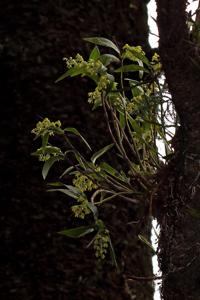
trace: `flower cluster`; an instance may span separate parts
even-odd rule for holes
[[[70,57],[68,58],[64,57],[63,59],[65,62],[68,69],[72,68],[76,66],[81,66],[81,65],[83,66],[85,62],[83,58],[80,54],[77,54],[75,58]]]
[[[91,213],[91,211],[88,204],[88,200],[85,194],[83,193],[86,191],[90,191],[97,188],[97,185],[89,178],[81,173],[77,171],[75,174],[75,178],[73,180],[73,184],[80,192],[78,199],[77,197],[77,202],[80,204],[72,206],[71,209],[75,216],[76,217],[83,219],[86,217],[84,216]]]
[[[48,161],[51,157],[49,153],[45,154],[46,153],[41,153],[38,158],[40,160],[38,161],[43,161],[44,162]]]
[[[106,254],[108,250],[110,239],[109,235],[109,231],[106,229],[102,231],[100,231],[98,232],[95,237],[94,244],[95,256],[100,259],[104,259]]]
[[[80,190],[80,192],[90,191],[97,188],[97,185],[89,178],[85,175],[81,174],[80,172],[76,172],[75,175],[75,179],[74,177],[73,182],[74,186]]]
[[[90,76],[93,76],[100,72],[102,70],[103,66],[102,62],[99,60],[90,59],[87,61],[85,61],[83,57],[79,54],[77,54],[75,58],[69,57],[71,58],[63,58],[63,59],[65,62],[68,69],[74,68],[81,69],[82,69],[82,74],[84,75],[86,74]]]
[[[58,132],[61,127],[61,122],[59,120],[55,122],[51,122],[48,118],[46,118],[42,121],[40,121],[36,124],[36,128],[34,128],[31,132],[37,136],[35,137],[44,136],[47,132],[50,135],[54,135],[55,132]]]
[[[152,58],[152,67],[155,72],[160,72],[162,66],[160,62],[160,58],[159,54],[158,54],[155,52]]]
[[[93,92],[89,92],[88,95],[88,102],[94,104],[95,104],[95,102],[100,100],[101,99],[101,95],[108,87],[110,83],[110,81],[106,75],[102,75],[100,78],[98,83],[97,86]]]
[[[127,103],[126,110],[128,114],[130,114],[134,113],[135,109],[135,104],[132,100],[131,102]]]
[[[91,212],[87,204],[88,202],[89,201],[85,200],[79,205],[75,205],[71,207],[72,212],[73,212],[75,217],[83,219],[86,217],[84,216],[91,213]]]
[[[138,59],[137,54],[145,56],[145,52],[143,51],[141,46],[131,46],[127,44],[125,44],[123,48],[124,52],[123,54],[123,58],[127,58],[133,61],[137,61]]]
[[[60,148],[49,145],[47,145],[47,146],[39,148],[34,154],[33,152],[33,155],[38,156],[39,161],[44,161],[44,162],[49,160],[52,157],[59,157],[57,158],[62,159],[64,155],[61,150]]]

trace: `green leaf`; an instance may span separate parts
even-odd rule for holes
[[[87,203],[89,204],[87,204],[89,208],[93,214],[96,219],[98,216],[98,209],[97,208],[93,203],[89,202]]]
[[[133,50],[128,50],[130,51],[131,51],[131,52],[136,58],[140,60],[148,66],[150,65],[150,63],[147,57],[143,54],[136,51],[132,49]]]
[[[143,71],[147,73],[149,73],[149,71],[145,68],[141,66],[134,64],[130,64],[128,65],[124,65],[121,67],[115,70],[115,72],[119,73],[120,72],[132,72]]]
[[[150,248],[151,248],[151,249],[156,255],[156,252],[152,245],[151,244],[147,239],[145,239],[147,238],[142,235],[138,235],[138,238],[145,244]]]
[[[71,166],[69,167],[61,174],[59,178],[61,179],[62,177],[70,172],[74,169],[74,166]]]
[[[134,132],[136,132],[138,136],[142,136],[142,132],[141,128],[137,123],[137,121],[133,119],[129,114],[128,117],[128,121],[129,121]]]
[[[75,153],[76,160],[78,161],[80,167],[82,167],[85,171],[87,168],[85,164],[84,164],[83,160],[79,154],[80,153]]]
[[[91,158],[91,160],[95,165],[96,160],[109,150],[114,146],[113,142],[112,144],[106,146],[101,149],[95,153],[94,154]]]
[[[63,183],[59,182],[48,182],[48,186],[59,187],[63,186]]]
[[[61,75],[55,82],[56,83],[64,79],[69,76],[70,76],[68,72],[70,71],[68,69],[68,71]]]
[[[49,133],[46,133],[42,138],[42,147],[46,147],[48,143],[49,137]]]
[[[64,235],[68,237],[75,238],[80,238],[90,233],[94,232],[95,228],[95,226],[83,226],[79,227],[70,229],[63,230],[57,233],[63,235]]]
[[[96,45],[91,52],[89,58],[90,59],[97,60],[100,56],[100,52],[98,47]]]
[[[73,192],[74,194],[79,195],[80,195],[80,193],[79,189],[72,185],[68,185],[64,184],[65,187],[69,190]]]
[[[118,267],[118,266],[115,253],[114,248],[112,244],[110,237],[109,240],[109,248],[111,257],[112,263],[117,269]]]
[[[119,174],[119,172],[107,163],[104,162],[100,164],[100,168],[105,171],[109,174],[115,177]]]
[[[84,40],[91,43],[101,46],[104,46],[112,49],[118,53],[119,54],[120,54],[120,50],[119,49],[113,42],[108,39],[101,37],[92,37],[88,38],[84,38],[83,40]]]
[[[68,189],[51,189],[47,191],[50,192],[58,192],[56,191],[66,194],[68,196],[73,198],[74,199],[78,199],[78,197],[79,195],[73,192]]]
[[[100,231],[104,231],[105,230],[105,226],[104,222],[100,219],[96,220],[96,226],[99,232]]]
[[[96,110],[97,108],[102,106],[102,102],[101,98],[97,99],[96,99],[94,104],[92,108],[92,111]]]
[[[109,64],[113,62],[120,63],[120,62],[119,58],[111,54],[104,54],[100,56],[99,59],[103,64],[104,66],[108,66]]]
[[[85,67],[82,68],[78,67],[74,67],[70,69],[60,76],[55,82],[56,83],[66,78],[67,77],[74,77],[79,75],[85,73]]]
[[[55,162],[60,160],[60,158],[56,157],[52,157],[44,163],[42,170],[42,175],[44,180],[45,180],[47,176],[50,169]]]
[[[77,136],[79,136],[89,149],[90,150],[92,150],[89,144],[88,143],[79,132],[76,128],[70,127],[66,128],[65,127],[64,131],[72,133]]]
[[[125,116],[123,112],[119,112],[119,116],[120,126],[123,130],[124,129],[126,125],[126,121]]]

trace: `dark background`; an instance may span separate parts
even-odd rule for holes
[[[84,36],[103,36],[111,39],[122,45],[126,43],[143,46],[148,51],[148,42],[147,13],[144,1],[105,1],[93,0],[89,1],[57,0],[51,1],[25,0],[19,1],[1,0],[0,5],[0,93],[1,97],[0,140],[0,207],[1,211],[0,218],[1,225],[0,238],[0,299],[5,300],[45,300],[114,299],[119,300],[131,299],[129,294],[136,295],[138,299],[151,299],[152,290],[150,285],[139,282],[127,284],[124,275],[126,273],[138,275],[151,274],[150,260],[149,255],[142,245],[134,237],[139,230],[135,225],[127,226],[126,223],[137,218],[137,213],[132,206],[122,203],[117,207],[111,206],[107,208],[104,217],[109,223],[120,264],[119,274],[108,262],[103,268],[96,265],[92,249],[84,249],[85,241],[73,241],[58,235],[57,231],[74,226],[69,206],[69,200],[61,195],[46,193],[46,186],[41,177],[41,165],[30,154],[36,148],[30,131],[41,118],[48,117],[53,120],[60,119],[67,126],[77,127],[89,140],[93,147],[97,149],[105,144],[105,126],[101,113],[91,114],[87,101],[88,83],[84,80],[70,79],[54,85],[55,79],[65,71],[62,57],[72,56],[77,52],[87,55],[91,46],[81,41]]]

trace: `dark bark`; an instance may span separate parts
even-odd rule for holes
[[[190,38],[186,23],[186,1],[180,0],[157,0],[158,12],[158,23],[160,38],[160,53],[162,62],[172,99],[180,119],[179,142],[177,148],[173,157],[167,168],[168,172],[163,183],[162,189],[159,193],[162,212],[159,218],[161,229],[159,258],[164,278],[162,286],[163,299],[200,299],[200,277],[199,273],[200,263],[199,251],[200,231],[200,226],[198,214],[200,211],[200,198],[199,177],[200,167],[199,163],[200,155],[200,106],[199,97],[200,93],[199,56],[198,46]]]
[[[136,45],[141,44],[148,49],[148,37],[147,14],[145,6],[146,1],[96,0],[54,0],[42,1],[36,0],[24,1],[1,0],[0,5],[0,36],[0,64],[1,117],[0,122],[1,133],[0,174],[1,178],[0,195],[1,225],[0,240],[0,299],[13,300],[49,300],[53,299],[88,300],[130,299],[135,294],[137,299],[148,300],[152,298],[152,284],[139,281],[126,282],[125,273],[151,277],[151,259],[148,249],[137,240],[137,234],[150,229],[138,228],[134,225],[123,225],[127,222],[138,219],[137,210],[132,206],[121,203],[119,207],[109,206],[104,217],[111,231],[121,269],[119,273],[108,263],[102,269],[97,268],[93,251],[85,248],[85,244],[59,236],[56,232],[76,225],[71,215],[69,200],[56,194],[46,193],[46,186],[41,179],[41,165],[29,154],[35,150],[30,131],[41,118],[48,117],[53,120],[60,119],[67,126],[76,126],[97,150],[109,143],[105,138],[105,124],[100,113],[92,114],[87,102],[87,92],[91,89],[86,81],[67,80],[55,85],[53,81],[65,71],[62,57],[72,56],[79,52],[87,56],[90,46],[82,41],[82,37],[98,35],[112,39],[121,45],[127,42]]]

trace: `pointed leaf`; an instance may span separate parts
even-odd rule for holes
[[[83,226],[79,227],[70,229],[63,230],[57,233],[63,235],[64,235],[68,237],[75,238],[79,238],[84,236],[90,233],[92,233],[95,229],[95,227],[93,226]]]
[[[134,132],[136,132],[138,136],[142,136],[142,131],[140,126],[138,125],[136,120],[134,119],[129,115],[128,117],[128,121],[129,121]]]
[[[59,182],[51,182],[46,185],[54,187],[59,187],[63,186],[63,183]]]
[[[84,67],[82,68],[78,67],[74,67],[70,69],[60,76],[55,82],[56,83],[66,78],[67,77],[74,77],[84,73],[85,69]]]
[[[42,175],[44,180],[45,180],[47,176],[50,169],[55,162],[60,160],[60,158],[56,157],[52,157],[44,163],[42,170]]]
[[[100,168],[105,171],[109,174],[115,177],[116,176],[117,176],[119,172],[107,163],[104,162],[100,164]]]
[[[115,145],[113,143],[104,147],[98,151],[91,157],[91,161],[95,164],[96,160],[109,150]]]
[[[104,54],[99,57],[99,58],[101,62],[102,62],[104,66],[108,66],[110,63],[114,62],[118,63],[120,62],[119,58],[111,54]]]
[[[98,47],[96,45],[91,52],[89,58],[90,59],[97,60],[100,56],[100,52]]]
[[[126,121],[124,112],[119,112],[119,116],[120,126],[122,129],[125,129],[126,125]]]
[[[85,164],[84,164],[83,160],[79,154],[80,153],[75,153],[76,160],[78,161],[80,167],[82,167],[85,171],[87,169]]]
[[[71,191],[67,189],[50,189],[52,190],[48,190],[48,192],[58,192],[56,191],[66,194],[68,196],[73,198],[74,199],[78,199],[78,195]]]
[[[74,166],[71,166],[69,167],[61,174],[59,178],[61,179],[62,177],[70,172],[74,169]]]
[[[83,137],[76,128],[70,127],[66,128],[65,127],[64,131],[72,133],[77,136],[79,136],[89,149],[92,150],[90,146],[87,141]]]
[[[94,217],[96,217],[97,219],[98,215],[98,209],[97,208],[93,203],[89,202],[87,203],[89,204],[87,204],[92,213],[93,213]]]
[[[79,195],[80,195],[80,193],[79,189],[72,185],[68,185],[64,184],[65,187],[69,190],[73,192],[74,194]]]
[[[138,235],[138,238],[145,244],[150,248],[151,248],[151,250],[155,253],[156,253],[155,249],[153,247],[150,242],[146,239],[147,238],[142,235]]]
[[[42,147],[46,147],[48,143],[49,137],[49,133],[46,133],[42,138]]]
[[[110,237],[109,240],[109,248],[111,257],[112,263],[117,269],[118,267],[118,266],[115,253],[114,248],[112,244]]]
[[[91,43],[98,45],[103,46],[110,48],[111,48],[119,54],[120,54],[120,50],[119,49],[113,42],[108,39],[101,37],[92,37],[88,38],[84,38],[83,40],[84,40]]]

